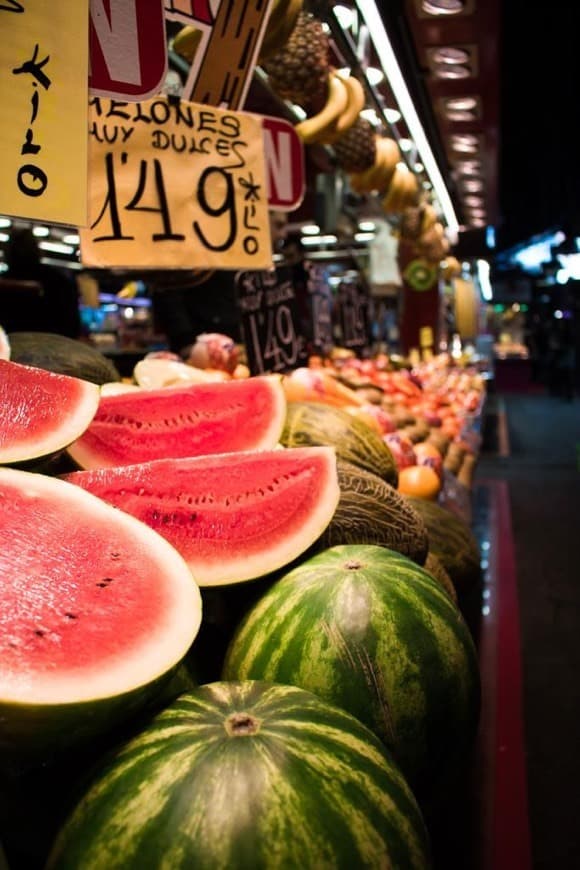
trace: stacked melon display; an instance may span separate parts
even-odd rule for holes
[[[3,578],[0,701],[0,752],[4,760],[0,807],[0,837],[15,868],[31,859],[55,867],[359,867],[428,868],[428,837],[419,807],[438,800],[468,758],[478,720],[479,680],[475,647],[454,592],[477,582],[477,550],[468,526],[436,502],[407,498],[397,487],[401,469],[373,420],[348,412],[368,402],[345,403],[356,390],[332,377],[334,402],[288,400],[293,376],[236,377],[111,393],[82,379],[0,360],[0,560]],[[58,478],[29,469],[52,455],[66,456],[67,472]],[[191,689],[192,674],[208,684]],[[27,826],[41,832],[35,845]],[[443,512],[435,524],[428,510]]]

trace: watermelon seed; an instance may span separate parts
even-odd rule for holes
[[[67,612],[64,614],[67,619],[74,620],[78,618],[77,615]]]
[[[38,629],[34,631],[34,634],[39,637],[41,637],[45,636],[46,631],[39,629]]]
[[[101,581],[96,583],[97,587],[103,588],[107,587],[112,581],[113,583],[113,578],[103,578],[103,580]]]

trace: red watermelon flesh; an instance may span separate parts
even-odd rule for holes
[[[132,466],[71,473],[66,478],[149,525],[167,539],[187,561],[197,582],[202,586],[231,584],[259,577],[287,564],[307,549],[322,533],[332,519],[339,497],[335,450],[330,447],[305,447],[262,451],[251,451],[186,459],[162,460]]]
[[[90,423],[98,407],[100,393],[97,385],[79,379],[0,359],[0,464],[16,463],[44,456],[62,449],[78,438]]]
[[[67,704],[124,694],[159,678],[182,659],[197,634],[201,617],[200,593],[185,562],[165,540],[137,520],[116,510],[90,494],[62,480],[11,469],[0,469],[0,573],[3,579],[0,600],[0,737],[5,723],[4,704]]]
[[[285,420],[286,404],[283,388],[279,376],[263,376],[242,380],[188,385],[156,390],[144,390],[102,397],[96,414],[90,426],[69,449],[69,453],[81,468],[90,469],[122,466],[165,458],[179,458],[243,450],[272,448],[279,440]]]

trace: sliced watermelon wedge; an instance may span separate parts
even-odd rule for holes
[[[83,380],[0,359],[0,464],[12,464],[43,457],[61,450],[77,439],[88,426],[97,411],[100,395],[99,386]]]
[[[97,412],[91,424],[78,440],[67,449],[80,468],[89,469],[123,466],[165,458],[178,458],[256,449],[270,449],[278,443],[286,417],[286,401],[281,379],[274,375],[222,382],[199,384],[102,396]]]
[[[77,472],[67,475],[67,479],[144,522],[164,536],[184,557],[201,587],[238,583],[262,576],[291,562],[316,541],[330,523],[340,496],[334,447],[307,447],[266,451],[251,451],[185,459],[163,460],[110,469]]]
[[[162,537],[129,515],[115,509],[86,491],[62,480],[13,469],[0,469],[0,575],[3,579],[0,600],[0,751],[15,746],[30,750],[46,743],[74,741],[80,732],[110,728],[151,698],[185,655],[196,636],[201,620],[200,592],[185,561]]]

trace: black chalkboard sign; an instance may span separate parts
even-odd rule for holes
[[[347,348],[362,350],[370,345],[369,302],[369,295],[363,281],[359,280],[342,280],[338,286],[336,295],[337,323],[341,336],[340,340],[342,345]]]
[[[274,270],[240,272],[236,278],[237,298],[249,368],[252,375],[270,372],[285,372],[306,364],[307,358],[307,342],[301,331],[301,322],[298,312],[292,267],[282,266]]]
[[[309,305],[310,335],[310,348],[315,353],[325,355],[329,354],[333,344],[333,298],[331,288],[328,279],[328,270],[320,264],[305,260],[304,265],[306,280],[306,288]]]

